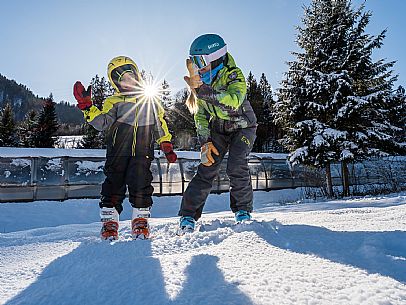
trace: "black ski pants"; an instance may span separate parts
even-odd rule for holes
[[[245,210],[251,212],[253,208],[253,193],[250,174],[247,157],[251,150],[256,137],[256,127],[248,127],[250,128],[238,129],[229,133],[215,131],[211,129],[211,140],[221,155],[218,156],[214,155],[215,163],[208,167],[200,164],[196,174],[192,179],[184,193],[179,213],[179,216],[191,216],[198,220],[201,216],[205,202],[211,190],[213,182],[218,174],[222,160],[228,151],[228,156],[226,172],[230,181],[230,207],[233,212],[240,210]]]
[[[108,134],[107,141],[107,154],[104,168],[105,180],[102,185],[100,207],[115,207],[120,214],[123,209],[122,204],[125,197],[128,185],[129,201],[132,206],[136,208],[144,208],[152,206],[152,195],[155,188],[151,185],[153,178],[150,168],[154,156],[154,152],[152,142],[152,130],[153,126],[139,126],[136,133],[136,144],[134,147],[133,138],[133,126],[117,122],[111,130],[116,131]]]

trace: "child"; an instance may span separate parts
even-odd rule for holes
[[[177,157],[170,142],[172,136],[169,132],[164,117],[164,111],[159,101],[143,98],[142,93],[143,83],[137,65],[129,58],[122,55],[111,60],[107,68],[109,81],[115,90],[115,94],[107,98],[104,102],[102,110],[92,105],[90,87],[86,90],[79,80],[74,86],[74,95],[78,103],[78,107],[83,111],[85,118],[95,129],[107,131],[106,137],[107,147],[106,160],[104,171],[106,178],[102,185],[100,205],[100,213],[102,225],[101,232],[101,238],[111,240],[118,239],[119,215],[123,209],[122,204],[125,197],[127,185],[129,192],[129,200],[133,208],[132,217],[132,234],[134,238],[145,239],[149,237],[149,229],[148,220],[152,203],[153,188],[151,184],[153,178],[150,169],[151,162],[154,158],[153,141],[154,137],[170,163],[176,162]]]
[[[180,235],[194,230],[196,222],[201,216],[204,205],[212,187],[212,183],[218,173],[221,162],[228,150],[227,173],[230,180],[230,208],[235,214],[235,219],[237,223],[250,220],[253,207],[253,194],[247,158],[252,148],[256,135],[256,117],[250,104],[246,97],[247,90],[244,75],[236,65],[233,58],[227,51],[227,47],[223,39],[217,34],[205,34],[195,39],[190,48],[190,57],[187,61],[187,66],[190,75],[184,78],[191,90],[190,94],[186,103],[189,109],[194,116],[198,136],[201,146],[201,162],[195,175],[184,193],[179,213],[180,219]]]

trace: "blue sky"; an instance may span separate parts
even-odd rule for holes
[[[94,75],[105,76],[107,63],[116,55],[127,55],[134,59],[140,67],[153,73],[156,78],[167,78],[174,92],[184,87],[183,76],[187,73],[184,64],[191,43],[196,36],[205,33],[218,33],[224,38],[232,55],[245,74],[251,70],[258,79],[263,71],[273,86],[277,87],[287,69],[286,61],[292,59],[290,52],[296,50],[295,39],[295,26],[299,25],[303,12],[303,5],[308,5],[311,0],[268,0],[234,1],[230,0],[178,1],[99,0],[79,1],[38,0],[34,1],[1,1],[0,8],[0,73],[25,85],[40,96],[48,96],[51,91],[57,101],[63,100],[73,102],[72,87],[76,79],[88,84]],[[366,7],[374,13],[367,33],[376,34],[387,27],[388,31],[383,49],[376,52],[373,57],[397,61],[395,72],[399,74],[398,84],[406,85],[405,30],[406,0],[367,0]],[[356,5],[363,1],[355,0]]]

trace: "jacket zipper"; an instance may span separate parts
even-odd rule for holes
[[[118,128],[117,126],[116,128],[113,135],[113,146],[115,146],[116,139]]]
[[[133,137],[132,152],[132,156],[135,156],[136,149],[136,140],[138,125],[138,112],[139,108],[140,107],[136,106],[136,112],[134,120]]]

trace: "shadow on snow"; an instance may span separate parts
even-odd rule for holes
[[[131,242],[118,242],[113,245],[105,242],[84,242],[70,253],[57,259],[46,267],[36,281],[12,299],[5,305],[22,304],[44,305],[49,304],[98,304],[108,303],[121,304],[227,304],[252,304],[251,300],[238,289],[237,284],[227,282],[217,265],[218,257],[203,254],[194,256],[190,264],[186,269],[186,280],[181,291],[174,300],[170,300],[165,288],[165,284],[159,259],[152,257],[151,241],[135,241]],[[304,225],[283,225],[275,221],[254,222],[249,225],[233,226],[232,222],[216,220],[203,226],[202,231],[212,231],[222,227],[231,227],[235,232],[253,231],[273,246],[298,253],[311,254],[336,262],[363,269],[370,273],[377,273],[406,283],[406,231],[376,232],[354,232],[332,231],[323,227]]]
[[[92,304],[171,304],[252,304],[251,300],[239,290],[237,286],[225,281],[223,274],[217,265],[218,258],[210,255],[198,255],[193,257],[191,263],[186,270],[186,280],[180,293],[174,300],[170,300],[166,290],[159,259],[152,257],[151,241],[133,241],[131,242],[118,242],[112,245],[106,242],[83,243],[70,253],[57,259],[46,267],[36,281],[16,296],[8,301],[6,305],[22,304],[27,305],[31,304],[35,305]]]
[[[307,254],[312,254],[331,261],[348,265],[363,269],[370,273],[378,273],[382,275],[390,277],[398,281],[406,283],[406,231],[387,231],[381,232],[359,231],[350,232],[348,231],[333,231],[323,227],[312,226],[308,225],[283,225],[275,221],[252,222],[254,223],[233,226],[232,222],[215,220],[211,224],[205,225],[202,230],[207,231],[215,230],[221,227],[232,227],[235,232],[253,231],[273,246],[298,253]]]

